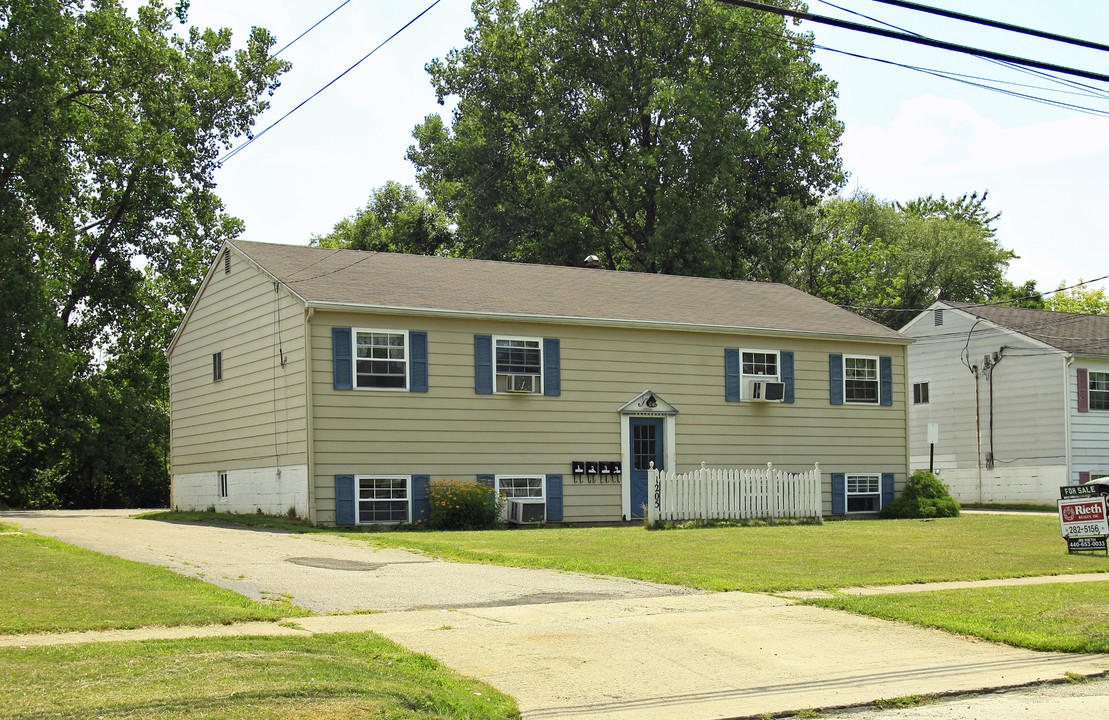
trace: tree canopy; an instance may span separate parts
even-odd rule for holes
[[[189,29],[182,35],[173,34],[172,17],[184,18],[186,1],[171,9],[156,0],[129,15],[119,0],[0,0],[0,302],[21,312],[4,314],[0,329],[0,500],[15,504],[129,503],[116,490],[138,480],[166,486],[165,445],[168,429],[163,348],[220,242],[239,233],[242,224],[225,214],[213,187],[218,155],[249,130],[288,65],[269,56],[273,38],[256,27],[242,49],[232,51],[230,31]],[[144,469],[161,465],[153,477]]]
[[[473,6],[477,24],[466,32],[468,45],[427,66],[440,101],[458,100],[449,122],[434,114],[416,127],[409,154],[428,197],[457,221],[459,253],[473,257],[572,265],[595,253],[607,268],[736,278],[781,279],[790,264],[797,224],[809,218],[804,211],[842,181],[838,151],[841,126],[835,117],[835,86],[811,59],[811,37],[792,31],[783,18],[703,0],[658,3],[645,0],[537,0],[525,11],[513,0],[477,0]]]
[[[1100,315],[1109,315],[1109,299],[1104,288],[1098,287],[1081,286],[1067,289],[1065,283],[1060,285],[1059,289],[1045,298],[1044,305],[1046,309],[1056,311]]]
[[[831,198],[820,208],[816,228],[801,252],[791,283],[835,304],[846,306],[896,329],[912,318],[910,313],[939,300],[982,302],[1035,295],[1034,283],[1018,289],[1003,276],[1014,253],[997,243],[995,223],[1000,214],[991,214],[985,207],[987,195],[968,194],[955,198],[926,196],[904,204],[882,201],[861,190],[851,198]]]
[[[353,215],[336,223],[330,234],[312,237],[312,244],[319,246],[427,255],[450,254],[455,239],[446,214],[431,202],[421,197],[415,188],[392,181],[372,191],[368,204]]]

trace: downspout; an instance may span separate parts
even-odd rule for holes
[[[1064,391],[1062,395],[1064,399],[1063,405],[1065,436],[1065,477],[1064,484],[1069,485],[1072,481],[1072,423],[1073,417],[1069,400],[1069,392],[1072,385],[1070,370],[1075,358],[1073,354],[1066,354],[1063,358],[1063,369]]]
[[[305,406],[306,440],[306,459],[308,519],[311,524],[315,525],[317,521],[317,512],[314,500],[314,485],[315,477],[313,459],[313,424],[314,410],[312,396],[312,346],[311,321],[314,314],[314,308],[309,307],[305,309],[303,342],[304,348]]]

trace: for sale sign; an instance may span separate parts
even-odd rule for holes
[[[1058,502],[1063,538],[1089,536],[1109,536],[1109,520],[1107,520],[1106,499],[1103,495],[1096,497],[1074,498],[1061,499]]]

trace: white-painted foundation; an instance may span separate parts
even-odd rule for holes
[[[304,518],[308,516],[308,492],[307,465],[291,466],[222,471],[227,473],[227,497],[220,497],[220,471],[173,475],[171,506],[175,509],[203,511],[212,508],[219,512],[253,513],[259,511],[272,515],[284,515],[293,507],[298,517]]]
[[[1055,505],[1060,495],[1059,486],[1071,484],[1064,465],[982,469],[980,483],[977,469],[937,469],[936,474],[948,487],[953,497],[961,503],[1019,503]]]

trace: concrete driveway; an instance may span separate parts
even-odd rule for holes
[[[133,520],[124,511],[80,513],[0,513],[0,519],[78,545],[132,559],[164,565],[257,598],[284,596],[299,605],[327,613],[377,608],[388,612],[297,619],[304,632],[375,631],[515,696],[526,718],[721,718],[860,704],[878,699],[999,688],[1061,678],[1068,672],[1091,674],[1109,670],[1109,656],[1038,653],[848,614],[798,605],[792,599],[742,593],[692,593],[682,588],[564,573],[447,563],[396,550],[378,550],[340,538]],[[1045,706],[1055,714],[1062,710],[1057,701]]]

